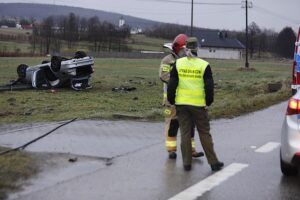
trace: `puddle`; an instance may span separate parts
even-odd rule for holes
[[[15,193],[11,193],[8,199],[19,199],[26,195],[50,188],[56,185],[70,181],[73,181],[82,176],[89,174],[107,167],[106,161],[99,159],[95,158],[85,157],[68,154],[46,154],[42,153],[37,155],[37,160],[40,170],[38,174],[34,177],[28,181],[24,183],[21,191]],[[77,158],[76,162],[70,162],[69,159],[75,157]]]

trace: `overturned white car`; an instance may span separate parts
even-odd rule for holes
[[[12,88],[15,84],[16,88],[18,83],[26,84],[38,89],[42,89],[64,87],[70,87],[75,90],[81,90],[91,88],[91,75],[93,72],[94,59],[92,57],[88,56],[82,51],[75,52],[75,57],[70,59],[58,56],[52,56],[50,61],[44,61],[40,64],[33,66],[28,66],[24,64],[19,65],[17,69],[18,76],[18,80],[11,84]]]

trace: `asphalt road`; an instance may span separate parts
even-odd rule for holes
[[[232,119],[211,121],[212,134],[219,159],[225,163],[224,169],[213,174],[205,158],[193,160],[192,171],[188,172],[183,171],[181,156],[179,150],[177,160],[168,160],[164,146],[163,123],[155,123],[124,121],[77,121],[62,128],[27,148],[28,151],[41,152],[49,152],[45,154],[46,162],[42,164],[43,168],[40,174],[25,185],[24,190],[10,195],[9,199],[48,200],[75,200],[79,199],[98,200],[117,200],[121,199],[142,200],[192,199],[235,200],[261,200],[287,200],[300,199],[300,177],[285,177],[281,174],[279,157],[280,141],[280,131],[286,107],[286,101],[267,109]],[[0,145],[15,147],[54,128],[57,124],[52,123],[36,127],[0,129]],[[201,149],[199,138],[197,137],[197,150]],[[69,158],[75,158],[76,162],[68,162]]]

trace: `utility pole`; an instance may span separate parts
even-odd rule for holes
[[[190,33],[191,38],[193,35],[193,8],[194,2],[195,1],[191,0],[191,26],[190,30],[191,28]]]
[[[245,7],[246,5],[245,10],[246,8],[246,58],[245,67],[248,68],[249,68],[248,55],[248,0],[246,0],[245,4],[246,3]]]
[[[241,2],[245,4],[246,16],[246,58],[245,67],[248,68],[249,68],[248,55],[248,8],[252,8],[252,2],[249,2],[248,4],[248,0]]]

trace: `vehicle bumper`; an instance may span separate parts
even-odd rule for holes
[[[298,116],[296,115],[294,116],[286,116],[282,127],[281,140],[281,156],[283,161],[287,163],[300,165],[300,134],[299,130],[298,123],[295,123],[295,119],[296,121],[298,120]]]

